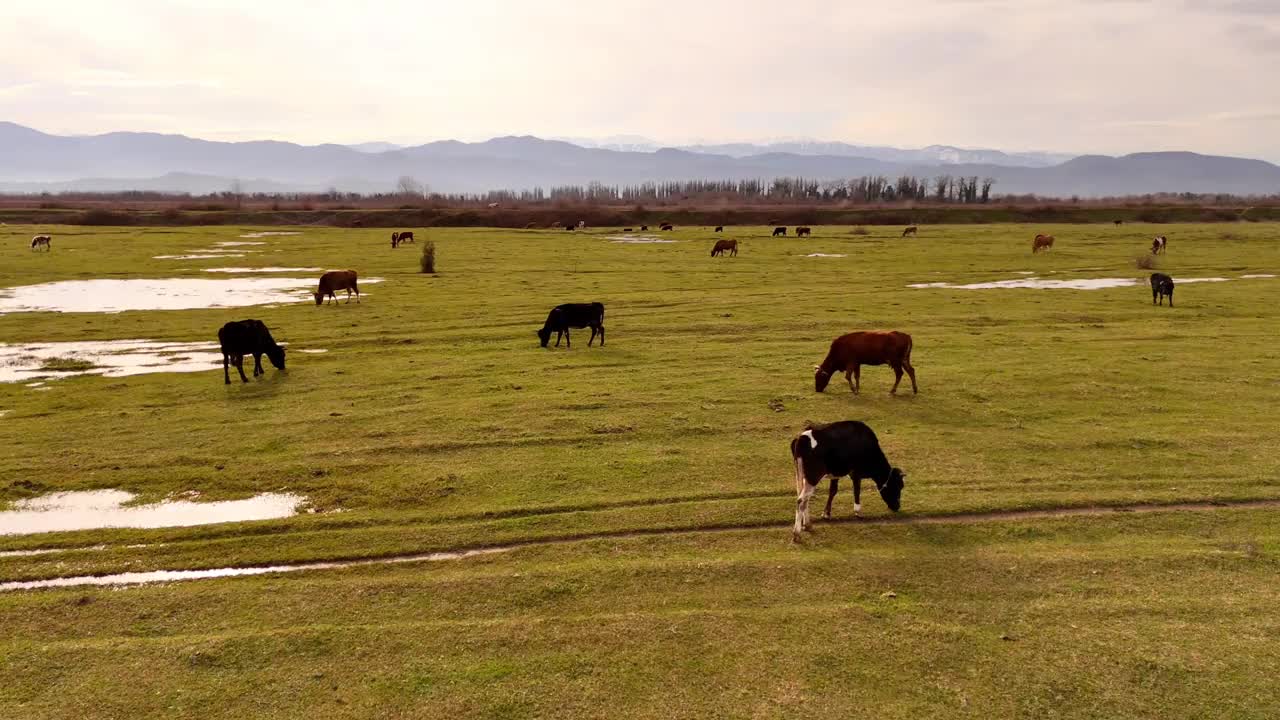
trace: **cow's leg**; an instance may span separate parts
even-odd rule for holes
[[[360,302],[360,293],[358,287],[354,287],[355,297],[356,295],[356,300],[359,305]]]
[[[559,347],[562,339],[563,331],[561,330],[557,330],[556,341],[555,347]]]
[[[245,374],[243,367],[244,355],[238,355],[235,360],[238,371],[243,383],[244,382],[247,383],[249,381]]]
[[[1158,289],[1153,288],[1153,292],[1152,290],[1153,296],[1153,304],[1157,304]]]
[[[352,292],[349,287],[346,291],[347,293],[347,298],[346,303],[349,304],[351,300],[352,296]]]
[[[255,353],[253,354],[254,362],[254,366],[253,375],[256,377],[265,373],[261,365],[261,353]]]
[[[595,326],[591,326],[591,336],[589,340],[588,346],[591,347],[597,334],[597,330]]]
[[[230,384],[229,372],[230,360],[230,356],[224,352],[224,376],[225,384]]]
[[[910,378],[913,390],[913,394],[918,394],[918,389],[915,371],[913,366],[909,360],[904,361],[904,367]]]
[[[856,516],[860,516],[861,508],[860,498],[862,477],[852,477],[854,496],[854,508]]]
[[[848,382],[851,392],[856,393],[855,387],[852,378],[853,369],[850,369],[845,372],[846,377],[846,381]]]
[[[831,515],[833,501],[838,492],[839,482],[839,476],[832,476],[827,500],[823,516],[825,519],[829,519]]]
[[[1171,309],[1173,306],[1173,296],[1171,291],[1169,294],[1168,292],[1168,297],[1170,304]]]
[[[853,368],[854,383],[853,390],[854,394],[860,394],[860,365],[855,364]]]
[[[797,494],[795,517],[793,528],[793,542],[800,542],[804,524],[803,512],[806,500],[806,488],[810,488],[806,479],[803,464],[803,460],[799,457],[794,457],[796,490]]]
[[[566,344],[566,348],[571,348],[571,341],[570,332],[567,326],[564,331],[565,338]]]

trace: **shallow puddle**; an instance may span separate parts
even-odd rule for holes
[[[265,245],[269,244],[265,242],[243,241],[221,241],[214,244],[220,247],[255,246]]]
[[[619,236],[605,236],[605,238],[616,244],[669,244],[678,243],[678,240],[666,239],[649,236],[638,236],[623,235]]]
[[[144,340],[117,340],[20,344],[0,344],[0,384],[38,378],[45,380],[82,375],[97,375],[119,377],[162,372],[198,372],[221,367],[222,357],[217,343],[179,343]]]
[[[240,267],[225,267],[221,268],[208,268],[203,270],[203,272],[214,273],[227,273],[231,274],[250,273],[304,272],[318,272],[323,270],[323,268],[315,267],[260,267],[256,268]]]
[[[0,289],[0,314],[15,312],[76,312],[109,313],[137,310],[175,310],[238,307],[311,301],[311,293],[319,282],[314,278],[272,278],[190,279],[109,279],[62,281]],[[360,278],[360,284],[381,283],[381,278]]]
[[[15,535],[106,528],[161,528],[284,518],[295,514],[305,499],[297,495],[277,493],[262,494],[245,500],[209,502],[193,502],[189,500],[168,500],[145,505],[126,506],[136,495],[122,490],[96,490],[55,493],[14,503],[14,509],[0,512],[0,535]]]
[[[835,254],[815,253],[806,255],[806,257],[815,258],[841,258],[848,257],[844,254]]]
[[[944,282],[917,283],[906,286],[914,289],[937,288],[971,290],[1016,288],[1037,289],[1060,289],[1093,290],[1149,285],[1149,278],[1092,278],[1059,280],[1028,277],[1027,278],[980,283],[956,284]],[[1184,284],[1214,282],[1227,282],[1228,278],[1208,277],[1206,278],[1174,278],[1175,284]]]
[[[255,238],[259,238],[275,236],[290,236],[301,235],[301,232],[289,231],[263,231],[259,232],[253,232],[240,235],[239,237],[248,239]]]
[[[1274,278],[1277,276],[1273,274],[1246,274],[1241,276],[1242,279],[1253,279],[1270,278]]]
[[[365,566],[445,561],[508,552],[512,548],[487,548],[456,552],[442,552],[382,559],[305,563],[286,565],[200,570],[165,570],[146,572],[131,572],[112,575],[67,577],[43,580],[0,583],[0,592],[82,586],[123,586],[219,578],[238,577],[306,571],[339,569]]]
[[[202,253],[178,255],[167,255],[153,256],[153,259],[173,259],[178,260],[209,259],[242,258],[247,255],[240,253],[220,253]]]

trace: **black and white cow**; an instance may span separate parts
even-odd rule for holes
[[[265,374],[260,361],[263,354],[267,355],[272,365],[281,370],[285,369],[285,350],[275,342],[268,328],[262,321],[250,319],[226,323],[217,333],[224,359],[224,376],[225,384],[230,384],[229,365],[235,364],[243,382],[249,382],[243,370],[244,355],[254,356],[254,376]]]
[[[796,471],[797,501],[793,540],[799,542],[803,531],[810,530],[809,501],[822,478],[831,476],[831,483],[824,517],[830,517],[832,501],[838,490],[838,479],[847,475],[853,480],[855,513],[860,514],[861,479],[869,478],[874,482],[882,498],[892,512],[899,511],[905,475],[901,469],[891,466],[882,451],[875,433],[864,423],[857,421],[840,421],[831,424],[811,426],[791,440],[791,451]]]
[[[568,329],[591,327],[592,333],[588,344],[589,348],[598,334],[603,347],[605,341],[604,308],[603,303],[594,302],[590,303],[572,303],[559,305],[551,310],[543,326],[537,333],[542,347],[547,348],[552,332],[556,333],[556,347],[560,345],[561,335],[566,341],[566,346],[572,347]]]

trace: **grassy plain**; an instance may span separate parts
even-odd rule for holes
[[[891,228],[818,227],[812,240],[768,239],[766,228],[729,228],[743,243],[739,258],[711,259],[708,229],[677,229],[673,244],[615,244],[598,233],[453,229],[418,232],[437,244],[438,276],[417,274],[417,246],[390,250],[389,231],[294,228],[302,235],[265,237],[244,259],[153,260],[239,238],[243,228],[55,228],[51,254],[25,248],[36,227],[0,227],[0,287],[104,277],[218,277],[201,269],[230,265],[349,267],[386,282],[367,285],[364,303],[100,314],[0,314],[0,342],[135,338],[210,342],[225,320],[261,317],[290,348],[327,348],[325,355],[290,354],[288,371],[224,388],[219,372],[54,380],[49,391],[0,384],[0,504],[56,490],[121,488],[151,499],[191,489],[212,500],[287,489],[308,496],[316,513],[280,521],[155,531],[115,530],[0,538],[0,551],[61,547],[66,553],[0,559],[0,581],[93,573],[367,557],[578,536],[586,540],[461,561],[140,588],[0,593],[0,717],[228,716],[403,717],[710,717],[846,716],[857,710],[883,716],[1270,717],[1280,703],[1268,671],[1278,660],[1276,510],[1261,509],[936,526],[822,525],[804,548],[789,545],[793,505],[787,439],[808,420],[864,419],[876,429],[890,459],[907,470],[906,514],[1279,498],[1280,278],[1239,279],[1244,274],[1280,274],[1276,225],[931,226],[905,241]],[[839,382],[815,395],[811,372],[834,335],[874,327],[911,332],[922,394],[890,397],[891,370],[868,368],[858,397]],[[1158,268],[1178,278],[1223,277],[1230,281],[1179,285],[1174,309],[1153,307],[1145,286],[1092,291],[908,289],[914,283],[1046,278],[1146,277],[1134,262],[1157,232],[1171,239]],[[540,350],[534,333],[552,304],[590,299],[606,303],[607,347]],[[601,534],[737,526],[761,529],[634,538]],[[1053,252],[1031,256],[1036,231],[1058,236]],[[874,497],[863,505],[871,517],[886,512]]]

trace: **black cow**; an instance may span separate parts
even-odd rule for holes
[[[565,224],[563,227],[564,230],[569,231],[574,231],[576,230],[576,226],[569,224]]]
[[[536,332],[543,348],[547,348],[552,331],[557,333],[556,347],[560,345],[561,335],[565,339],[567,348],[572,346],[568,329],[591,327],[592,333],[589,343],[590,348],[598,332],[602,347],[605,343],[604,312],[604,305],[598,302],[590,303],[572,303],[559,305],[550,312],[542,328]]]
[[[778,226],[780,227],[775,227],[772,233],[772,237],[783,236],[787,236],[787,228],[782,226]]]
[[[903,471],[890,465],[882,451],[875,433],[864,423],[857,421],[841,421],[825,425],[811,425],[791,441],[791,452],[796,471],[797,501],[793,540],[799,542],[802,531],[811,529],[808,504],[818,484],[824,477],[831,476],[831,484],[824,517],[830,517],[832,501],[838,490],[838,478],[848,476],[853,480],[855,513],[860,514],[861,479],[871,478],[890,511],[898,512],[905,478]]]
[[[1173,307],[1173,301],[1174,281],[1170,276],[1162,273],[1154,273],[1150,276],[1150,280],[1153,296],[1153,304],[1157,304],[1157,298],[1159,298],[1159,304],[1163,305],[1164,296],[1168,297],[1170,307]]]
[[[263,354],[267,355],[272,365],[281,370],[285,370],[285,350],[275,342],[268,328],[262,321],[250,319],[226,323],[217,333],[224,359],[224,376],[225,384],[230,384],[229,369],[230,364],[235,363],[243,382],[249,382],[243,370],[244,355],[254,356],[254,376],[265,374],[260,361]]]
[[[714,232],[718,233],[722,233],[723,231],[723,226],[719,226],[715,227]]]

